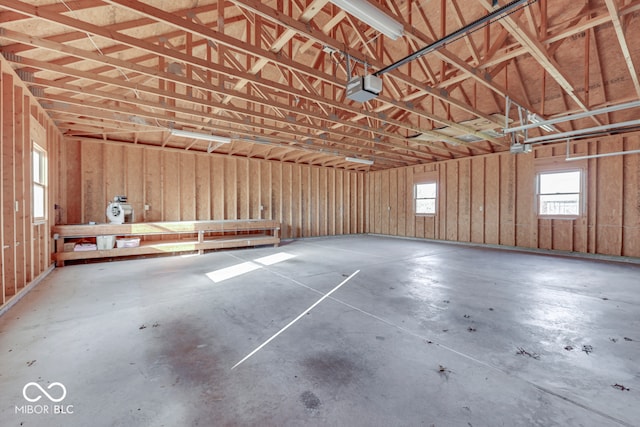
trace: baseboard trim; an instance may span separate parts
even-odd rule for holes
[[[17,294],[10,298],[0,309],[0,317],[2,316],[16,304],[20,300],[34,288],[46,277],[54,270],[56,264],[51,264],[50,266],[26,286],[20,290]]]
[[[478,247],[492,249],[523,252],[529,253],[567,257],[603,261],[626,263],[635,264],[640,264],[640,258],[608,255],[577,252],[564,251],[513,246],[455,241],[422,238],[403,236],[389,235],[373,233],[367,233],[367,235],[379,237],[384,237],[417,241],[425,241],[429,242],[470,247]]]

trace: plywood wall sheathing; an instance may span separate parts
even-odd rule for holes
[[[61,136],[55,127],[35,101],[14,72],[2,58],[0,59],[0,174],[2,181],[0,192],[0,207],[2,214],[0,221],[0,277],[1,281],[0,296],[0,308],[18,295],[31,283],[43,275],[51,264],[50,258],[52,241],[49,231],[49,222],[60,214],[54,202],[58,193],[57,179],[51,177],[58,173],[57,152]],[[34,142],[47,151],[49,176],[47,189],[48,195],[46,217],[44,221],[34,221],[32,210],[32,150]]]
[[[640,258],[640,154],[596,158],[584,161],[586,173],[586,213],[577,219],[543,219],[536,216],[535,195],[536,164],[543,162],[565,162],[565,144],[536,148],[533,153],[518,155],[503,153],[468,159],[454,160],[438,164],[438,212],[436,216],[416,216],[413,212],[413,176],[424,172],[424,165],[371,173],[369,177],[369,232],[423,238],[546,249]],[[571,156],[640,150],[640,133],[632,133],[576,142],[572,146]],[[404,200],[390,195],[398,181],[404,181],[408,197]],[[404,232],[388,225],[405,223]],[[441,227],[432,227],[432,223],[440,223]],[[396,216],[389,219],[388,212]]]
[[[139,146],[112,145],[107,141],[88,143],[62,145],[59,155],[67,160],[60,173],[65,182],[83,181],[82,203],[71,202],[70,198],[60,204],[67,217],[78,218],[77,223],[106,222],[105,211],[108,200],[116,194],[126,195],[133,206],[138,221],[232,219],[276,219],[282,223],[281,238],[290,238],[366,232],[363,221],[368,207],[364,201],[366,179],[364,173],[284,163],[184,151],[166,151]],[[150,210],[143,210],[146,204]]]
[[[4,0],[0,6],[0,50],[67,136],[140,145],[170,147],[205,153],[208,143],[169,135],[170,127],[231,136],[234,142],[216,148],[217,152],[234,156],[364,171],[410,166],[507,150],[508,140],[486,130],[500,131],[506,96],[545,118],[640,99],[639,67],[640,59],[640,8],[638,1],[604,0],[581,2],[566,0],[529,2],[518,10],[493,20],[486,29],[479,28],[383,75],[383,91],[367,103],[352,102],[344,96],[348,79],[380,70],[507,4],[507,0],[463,2],[459,0],[431,2],[427,11],[419,0],[396,2],[370,0],[403,26],[406,32],[396,40],[382,35],[329,2],[237,1],[217,2],[212,0],[163,2],[118,0],[75,2],[67,8],[55,0]],[[616,123],[636,116],[631,112],[618,112],[559,125],[565,131],[599,123]],[[375,159],[372,167],[346,162],[345,156]],[[466,240],[471,230],[455,230]]]

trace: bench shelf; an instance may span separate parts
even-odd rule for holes
[[[280,243],[279,232],[281,223],[271,220],[218,220],[214,221],[188,221],[143,223],[56,225],[51,229],[56,243],[56,251],[53,258],[58,266],[63,266],[65,261],[116,257],[196,251],[200,254],[206,250],[273,245],[277,247]],[[99,250],[65,251],[65,243],[97,238],[99,236],[137,237],[141,238],[140,246]],[[169,240],[157,240],[167,236]]]

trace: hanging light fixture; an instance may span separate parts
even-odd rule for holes
[[[391,39],[396,40],[404,34],[404,29],[402,24],[365,0],[330,0],[330,2],[357,18]]]
[[[350,157],[346,157],[345,160],[350,162],[363,164],[368,165],[373,165],[375,161],[371,160],[358,158]]]
[[[176,129],[170,129],[171,135],[208,141],[212,142],[216,142],[222,144],[226,144],[231,142],[231,138],[215,135],[206,134],[188,131]]]

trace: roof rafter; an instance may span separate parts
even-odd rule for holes
[[[588,107],[576,92],[574,87],[565,74],[561,69],[559,64],[547,53],[545,48],[542,43],[525,28],[511,16],[505,16],[499,21],[510,33],[531,55],[542,67],[545,71],[551,75],[554,79],[571,98],[581,110],[589,111]],[[494,9],[493,3],[488,0],[480,0],[481,4],[490,12]],[[603,124],[595,117],[592,119],[599,124]],[[527,104],[520,104],[526,107]],[[527,107],[528,109],[533,110],[532,108]]]
[[[640,81],[631,54],[626,38],[623,27],[615,0],[605,0],[605,2],[609,11],[620,47],[637,94],[640,96]]]
[[[49,49],[61,51],[78,57],[82,57],[124,69],[138,72],[194,87],[198,87],[208,91],[223,93],[221,88],[202,82],[198,82],[172,73],[162,72],[113,58],[85,51],[72,47],[30,37],[8,30],[0,31],[0,37],[37,45]],[[80,72],[72,69],[44,63],[26,58],[17,58],[19,64],[29,65],[37,68],[46,69],[83,79],[90,79],[116,86],[127,87],[133,90],[142,90],[168,97],[177,97],[178,95],[152,88],[130,83],[126,81],[100,76],[94,73]],[[243,100],[272,107],[275,103],[271,101],[237,94],[236,97]],[[337,116],[324,117],[316,114],[317,119],[339,121],[342,125],[353,126],[352,121],[340,121]],[[308,115],[313,113],[297,108],[281,105],[281,107],[295,113]],[[227,106],[221,104],[217,105],[208,99],[206,104],[224,110],[228,110]],[[392,138],[399,138],[398,136],[380,131],[380,135]],[[334,102],[334,106],[347,109],[350,107]],[[280,89],[292,91],[289,87],[283,85]],[[410,127],[413,132],[421,132],[418,128]],[[238,71],[229,71],[230,75],[237,75]],[[361,111],[351,107],[352,113]],[[302,92],[291,92],[302,97]],[[401,127],[407,124],[397,122]],[[352,137],[358,135],[351,133]],[[194,103],[198,99],[193,98]],[[361,125],[356,127],[360,129]]]

